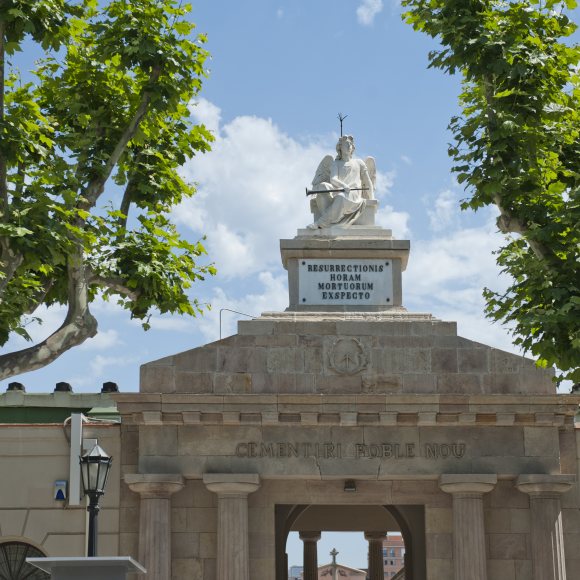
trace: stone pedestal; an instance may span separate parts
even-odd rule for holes
[[[472,474],[460,475],[445,474],[440,477],[439,486],[445,492],[453,495],[453,542],[454,576],[455,580],[487,580],[485,530],[482,498],[484,494],[490,492],[497,483],[497,475],[476,475]]]
[[[249,569],[248,503],[248,495],[256,491],[260,485],[258,474],[205,474],[202,479],[208,490],[217,494],[218,498],[217,549],[217,573],[216,580],[250,580]]]
[[[379,532],[365,532],[364,536],[369,545],[368,556],[368,566],[369,564],[368,576],[369,580],[384,580],[384,573],[383,544],[385,537],[385,533]]]
[[[411,243],[406,240],[395,240],[390,237],[390,231],[379,228],[372,232],[358,232],[360,238],[352,234],[357,232],[351,228],[339,227],[334,231],[325,236],[320,234],[300,235],[293,239],[280,240],[280,245],[283,265],[288,272],[289,288],[289,311],[360,311],[368,312],[388,310],[402,305],[402,272],[406,269]]]
[[[131,490],[139,494],[141,498],[140,507],[139,540],[139,559],[148,571],[147,580],[168,580],[171,576],[171,495],[181,490],[185,484],[182,475],[150,474],[127,474],[124,479]]]
[[[303,543],[303,580],[318,580],[318,570],[317,543],[321,537],[321,531],[307,531],[305,532],[299,532],[299,536]]]
[[[81,578],[85,580],[125,580],[128,574],[135,573],[146,574],[146,569],[129,557],[93,557],[89,558],[83,557],[59,557],[55,558],[28,558],[26,562],[50,574],[53,580],[77,580]]]
[[[531,524],[531,541],[533,568],[533,580],[566,580],[566,572],[560,496],[571,488],[575,478],[571,475],[530,475],[519,475],[516,484],[517,489],[530,496]]]

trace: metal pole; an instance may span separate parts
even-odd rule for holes
[[[221,308],[219,312],[219,324],[220,333],[219,335],[221,341],[222,337],[222,312],[226,311],[242,315],[251,318],[256,318],[255,316],[244,313],[234,310],[226,308]]]
[[[89,506],[86,508],[89,513],[88,547],[87,553],[88,557],[97,557],[98,523],[97,517],[100,509],[98,504],[99,498],[99,494],[91,494]]]

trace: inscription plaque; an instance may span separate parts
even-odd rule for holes
[[[393,303],[393,282],[392,261],[383,259],[300,259],[299,263],[299,300],[301,305],[388,305]]]

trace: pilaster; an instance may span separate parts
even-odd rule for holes
[[[453,495],[453,552],[454,560],[455,580],[487,580],[486,551],[482,495],[491,491],[497,482],[497,475],[475,474],[445,474],[440,476],[439,485],[442,491]]]
[[[575,480],[574,475],[543,475],[527,474],[518,476],[516,483],[517,490],[530,495],[532,560],[533,564],[533,580],[566,580],[566,573],[561,504],[561,495],[570,489]]]
[[[259,475],[255,474],[204,474],[203,481],[209,491],[217,494],[218,498],[217,545],[217,580],[249,580],[249,544],[248,521],[248,495],[256,491],[260,485]]]
[[[129,488],[140,495],[139,546],[139,559],[147,571],[147,580],[168,580],[171,576],[171,495],[181,490],[184,485],[183,476],[176,474],[126,474],[124,479]]]

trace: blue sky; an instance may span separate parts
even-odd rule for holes
[[[69,381],[76,392],[98,390],[104,380],[116,381],[122,391],[138,390],[139,364],[219,339],[219,309],[228,308],[254,315],[287,307],[286,274],[280,264],[278,238],[289,238],[311,221],[304,193],[322,156],[333,151],[339,128],[336,113],[348,114],[344,131],[355,136],[358,156],[374,155],[379,172],[380,224],[393,229],[395,236],[412,240],[408,271],[403,276],[404,305],[411,311],[430,312],[442,319],[458,321],[460,335],[506,350],[514,350],[505,329],[484,319],[481,292],[485,285],[497,290],[505,286],[491,253],[502,243],[494,225],[494,211],[460,212],[457,203],[465,195],[450,173],[448,120],[457,111],[458,79],[427,68],[427,53],[436,45],[401,21],[399,4],[389,0],[195,0],[192,18],[209,37],[211,75],[192,114],[216,133],[215,151],[187,162],[183,172],[198,183],[198,195],[175,210],[174,216],[183,234],[193,241],[206,234],[209,257],[219,271],[215,278],[195,285],[191,294],[212,305],[212,311],[202,318],[153,317],[149,333],[128,319],[114,304],[95,303],[93,310],[99,319],[99,334],[44,369],[11,379],[23,382],[29,392],[50,392],[57,381]],[[320,543],[321,563],[335,543],[349,565],[365,566],[364,540],[348,536],[344,548],[334,539]],[[46,323],[30,330],[35,338],[42,338],[61,323],[63,312],[56,309],[44,313]],[[224,311],[223,336],[235,332],[236,316]],[[27,69],[38,55],[30,44],[18,62]],[[289,563],[300,563],[299,544],[294,541]],[[3,349],[25,346],[17,337]]]

